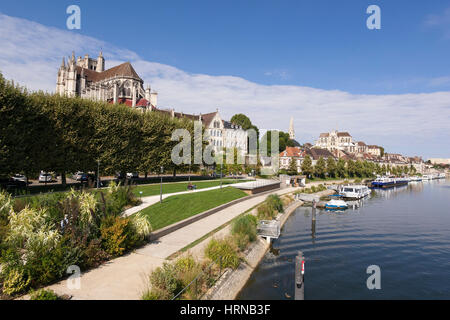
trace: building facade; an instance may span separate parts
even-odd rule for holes
[[[330,151],[337,150],[342,150],[347,151],[352,153],[356,152],[356,146],[351,135],[347,132],[339,132],[335,130],[329,133],[322,133],[319,138],[316,142],[314,146],[315,147],[323,149],[326,149]]]
[[[155,107],[157,107],[157,93],[151,91],[150,87],[144,88],[144,82],[139,76],[129,62],[124,63],[118,66],[105,70],[105,60],[101,51],[97,59],[92,59],[87,55],[83,58],[79,56],[76,60],[74,52],[66,65],[64,57],[58,72],[56,88],[56,93],[62,95],[73,97],[77,96],[93,100],[104,101],[111,103],[121,103],[133,107],[145,109]]]

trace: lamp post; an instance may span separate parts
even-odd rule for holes
[[[162,175],[164,171],[164,167],[162,165],[160,169],[161,177],[160,192],[160,202],[162,205],[162,189],[163,177]]]
[[[100,165],[100,161],[98,158],[97,162],[98,166],[97,170],[98,168],[97,173],[97,191],[99,188],[99,184],[100,178],[99,171]]]
[[[222,176],[223,164],[221,164],[220,179],[220,189],[222,189]]]

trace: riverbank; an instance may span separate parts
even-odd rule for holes
[[[82,274],[80,278],[80,289],[68,288],[66,279],[46,288],[54,291],[60,296],[64,295],[71,296],[73,300],[139,300],[144,292],[148,289],[147,285],[150,272],[163,264],[169,257],[208,234],[261,203],[265,200],[268,194],[283,194],[295,192],[296,188],[288,188],[261,195],[250,197],[239,203],[233,205],[167,234],[137,250],[125,256],[112,260],[97,268]]]
[[[250,277],[270,248],[270,243],[264,239],[263,240],[260,236],[257,241],[249,247],[246,253],[243,261],[236,270],[227,270],[218,282],[207,292],[203,298],[205,300],[235,300],[248,281]],[[292,213],[298,208],[302,206],[305,203],[299,200],[293,203],[286,209],[284,214],[280,214],[277,219],[280,221],[280,227],[282,228]],[[330,195],[335,192],[331,190],[325,190],[316,194],[320,197]],[[223,230],[222,233],[225,234],[228,230]]]
[[[434,181],[414,182],[406,186],[386,190],[376,190],[356,207],[340,213],[328,212],[320,209],[316,209],[316,224],[311,224],[312,209],[304,206],[297,209],[289,218],[279,239],[273,242],[273,250],[267,253],[237,298],[244,301],[259,300],[292,300],[295,293],[293,279],[295,274],[294,263],[298,251],[302,251],[306,260],[305,300],[379,300],[450,299],[450,283],[448,278],[450,245],[450,216],[448,210],[448,198],[450,194],[450,180],[432,180]],[[370,265],[378,265],[381,269],[381,282],[382,290],[368,290],[366,283],[369,276],[366,271]]]

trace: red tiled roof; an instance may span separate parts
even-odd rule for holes
[[[321,133],[320,136],[321,138],[328,137],[329,137],[330,134],[328,133]]]
[[[338,132],[337,135],[339,137],[351,137],[351,135],[347,132]]]
[[[149,105],[149,101],[145,99],[138,99],[136,103],[136,107],[146,107]],[[132,107],[132,105],[133,101],[130,99],[120,98],[122,99],[118,99],[118,103],[121,104],[128,105],[126,106]],[[109,100],[109,103],[113,103],[113,100]]]
[[[280,157],[299,157],[303,156],[304,152],[302,152],[301,148],[297,147],[286,147],[286,150],[280,153]]]

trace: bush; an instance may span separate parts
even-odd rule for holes
[[[205,250],[205,255],[217,264],[221,263],[222,268],[230,268],[235,269],[239,266],[240,262],[237,251],[231,238],[227,238],[222,240],[212,239],[209,243]]]
[[[120,215],[125,207],[138,205],[140,201],[134,194],[131,186],[121,187],[120,184],[116,184],[114,181],[109,184],[109,188],[106,197],[101,191],[100,195],[103,203],[103,207],[104,215]]]
[[[284,211],[282,202],[279,196],[275,194],[274,194],[267,197],[266,202],[270,209],[271,209],[278,212],[279,213],[283,213]]]
[[[152,288],[151,292],[152,292],[151,296],[164,300],[172,299],[178,292],[182,290],[183,286],[182,282],[178,278],[177,268],[173,265],[168,263],[164,263],[162,267],[158,267],[150,276],[150,283]]]
[[[31,280],[24,269],[17,268],[13,268],[8,271],[3,277],[2,275],[3,281],[3,292],[10,296],[21,293],[25,291],[29,288]]]
[[[232,227],[231,231],[233,235],[247,236],[249,241],[252,242],[256,240],[257,236],[257,220],[255,216],[251,215],[246,215],[237,219],[232,223]]]
[[[122,218],[115,216],[108,216],[104,218],[103,217],[100,228],[102,243],[102,245],[105,251],[112,256],[116,257],[123,254],[127,248],[127,227],[129,223],[129,218]]]
[[[257,218],[260,220],[272,220],[274,217],[274,211],[266,204],[268,203],[262,203],[257,209]]]
[[[55,291],[42,289],[31,293],[30,301],[31,300],[50,300],[54,301],[56,300],[60,300],[59,296],[54,292]]]

